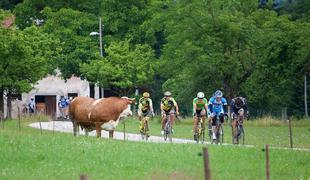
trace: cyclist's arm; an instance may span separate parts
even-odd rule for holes
[[[222,98],[223,110],[226,115],[227,112],[227,107],[228,109],[227,105],[228,107],[227,100],[224,98]]]
[[[178,105],[174,99],[172,99],[173,103],[175,107],[176,113],[178,114],[179,113],[179,109]]]
[[[154,113],[153,104],[151,99],[149,99],[149,104],[151,113]]]
[[[194,100],[193,101],[193,115],[195,115],[196,110],[197,106]]]

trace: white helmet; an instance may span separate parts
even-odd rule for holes
[[[198,92],[197,94],[197,98],[201,99],[205,97],[204,93],[202,92]]]
[[[173,94],[171,92],[167,91],[164,93],[164,96],[171,96]]]

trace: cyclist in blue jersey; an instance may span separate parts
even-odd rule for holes
[[[223,93],[219,90],[218,90],[214,93],[213,97],[210,98],[208,105],[208,114],[209,122],[212,121],[212,139],[216,139],[215,131],[216,121],[215,122],[216,118],[214,117],[218,117],[221,123],[224,123],[224,115],[226,112],[225,107],[226,109],[227,104],[227,100],[223,97]]]
[[[66,118],[67,119],[69,118],[68,114],[68,110],[70,102],[69,99],[63,96],[62,95],[58,102],[58,106],[61,113],[62,118]]]

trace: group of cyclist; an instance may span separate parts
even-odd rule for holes
[[[223,92],[218,89],[208,101],[203,92],[198,92],[196,97],[193,100],[193,125],[194,141],[197,137],[197,127],[199,120],[200,116],[202,120],[202,128],[205,128],[205,122],[207,116],[209,122],[212,126],[212,139],[216,138],[215,134],[216,120],[219,119],[220,123],[224,123],[224,119],[227,114],[227,100],[223,96]],[[163,98],[162,97],[160,105],[161,115],[161,134],[164,135],[164,126],[166,122],[167,118],[165,117],[170,116],[171,123],[173,127],[175,117],[179,115],[179,108],[177,103],[172,96],[172,92],[166,91]],[[232,119],[232,127],[236,127],[236,119],[238,118],[239,121],[243,121],[243,120],[248,113],[247,103],[245,98],[239,96],[232,99],[230,105],[230,116]],[[138,117],[141,123],[142,118],[147,116],[148,117],[154,116],[154,111],[151,98],[149,92],[144,92],[142,98],[139,99]]]

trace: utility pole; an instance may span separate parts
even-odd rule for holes
[[[308,118],[308,114],[307,99],[307,74],[305,74],[304,79],[304,96],[305,110],[305,117]]]
[[[100,56],[103,57],[103,49],[102,34],[102,21],[100,16],[99,21],[99,31],[100,45]]]

